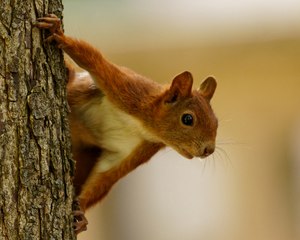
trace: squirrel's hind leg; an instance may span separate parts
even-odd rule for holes
[[[73,211],[74,221],[73,226],[75,234],[77,235],[82,232],[87,230],[88,221],[87,220],[85,216],[85,213],[81,210],[80,205],[80,203],[78,199],[75,199],[73,203]]]

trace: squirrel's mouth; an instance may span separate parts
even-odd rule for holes
[[[181,147],[177,147],[179,148],[176,148],[177,152],[179,153],[184,157],[188,159],[191,159],[195,157],[186,150]]]

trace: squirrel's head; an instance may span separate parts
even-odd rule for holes
[[[171,85],[160,97],[156,105],[157,107],[152,127],[155,129],[156,133],[166,145],[170,146],[183,156],[190,159],[194,157],[199,157],[204,158],[214,152],[216,135],[218,124],[217,118],[214,114],[210,104],[210,101],[215,91],[217,85],[216,81],[213,77],[209,77],[201,84],[199,89],[195,90],[192,89],[193,81],[192,74],[188,72],[184,72],[175,77]]]

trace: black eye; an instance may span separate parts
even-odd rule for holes
[[[193,116],[190,114],[183,114],[181,118],[181,120],[184,125],[191,126],[193,125]]]

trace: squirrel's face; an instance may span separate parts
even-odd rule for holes
[[[193,81],[190,72],[184,72],[176,77],[173,81],[171,86],[163,95],[160,101],[158,112],[154,121],[155,126],[154,127],[163,142],[174,149],[183,156],[190,159],[194,157],[199,157],[204,158],[214,152],[215,146],[215,142],[218,124],[217,118],[216,118],[210,105],[210,101],[216,88],[216,82],[214,78],[210,77],[205,80],[201,85],[199,90],[192,91],[192,85]]]

